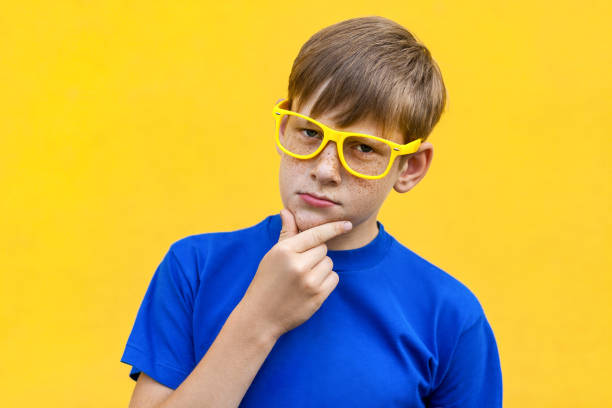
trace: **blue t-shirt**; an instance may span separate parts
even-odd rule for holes
[[[351,250],[327,252],[339,277],[339,283],[320,307],[307,321],[279,337],[243,398],[240,407],[386,407],[436,407],[489,408],[502,406],[502,376],[496,340],[479,301],[469,289],[453,277],[408,249],[386,232],[382,224],[378,222],[379,232],[375,239],[363,247]],[[121,361],[132,366],[130,377],[136,380],[141,371],[173,390],[180,385],[206,353],[230,314],[243,297],[263,257],[278,240],[281,227],[280,214],[275,214],[251,227],[235,231],[207,233],[185,237],[172,244],[155,272],[139,309]]]

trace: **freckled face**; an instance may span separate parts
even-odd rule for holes
[[[330,141],[324,149],[314,158],[305,160],[294,158],[281,152],[279,178],[281,198],[285,208],[289,209],[294,215],[298,229],[302,231],[331,221],[346,220],[353,222],[353,232],[359,229],[375,228],[378,211],[397,179],[399,170],[399,159],[396,159],[388,174],[382,179],[370,180],[357,177],[351,174],[343,167],[338,155],[336,144]],[[338,128],[331,119],[333,114],[330,113],[314,118],[334,129],[380,136],[376,123],[370,120],[362,120],[346,128]],[[334,202],[334,205],[321,207],[309,202],[302,197],[303,193],[312,194],[318,197],[324,197]],[[311,100],[304,104],[298,112],[308,116],[311,108]],[[401,134],[395,132],[389,139],[398,143],[403,143]]]

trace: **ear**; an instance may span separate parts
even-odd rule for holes
[[[433,155],[433,145],[428,142],[423,142],[420,146],[418,151],[407,157],[402,160],[398,172],[397,179],[393,187],[398,193],[404,193],[412,189],[425,175],[431,163]]]

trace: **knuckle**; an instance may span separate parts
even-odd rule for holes
[[[318,293],[318,289],[316,284],[314,278],[310,277],[304,277],[301,281],[301,285],[304,290],[308,293],[310,294],[314,294]]]
[[[332,269],[333,265],[333,261],[328,256],[324,256],[319,263],[319,268],[324,271],[329,271]]]
[[[339,277],[337,273],[333,271],[332,271],[326,281],[328,287],[332,289],[336,287],[339,282]]]
[[[332,288],[334,288],[338,285],[339,281],[339,275],[337,273],[333,272],[332,277]]]
[[[323,242],[320,246],[320,247],[324,254],[327,254],[328,248],[326,244],[324,243]]]
[[[280,242],[278,242],[275,246],[276,251],[282,253],[288,252],[288,245],[285,240]]]
[[[289,264],[289,267],[291,271],[292,272],[299,275],[303,274],[305,271],[305,267],[303,263],[295,259],[292,259]]]
[[[291,258],[292,252],[288,244],[284,243],[280,243],[276,244],[275,252],[277,253],[279,257],[286,260]]]

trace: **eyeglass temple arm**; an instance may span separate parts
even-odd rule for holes
[[[412,141],[404,145],[400,145],[399,147],[394,147],[394,150],[399,151],[400,156],[401,155],[408,154],[413,154],[417,152],[422,140],[421,138]]]

